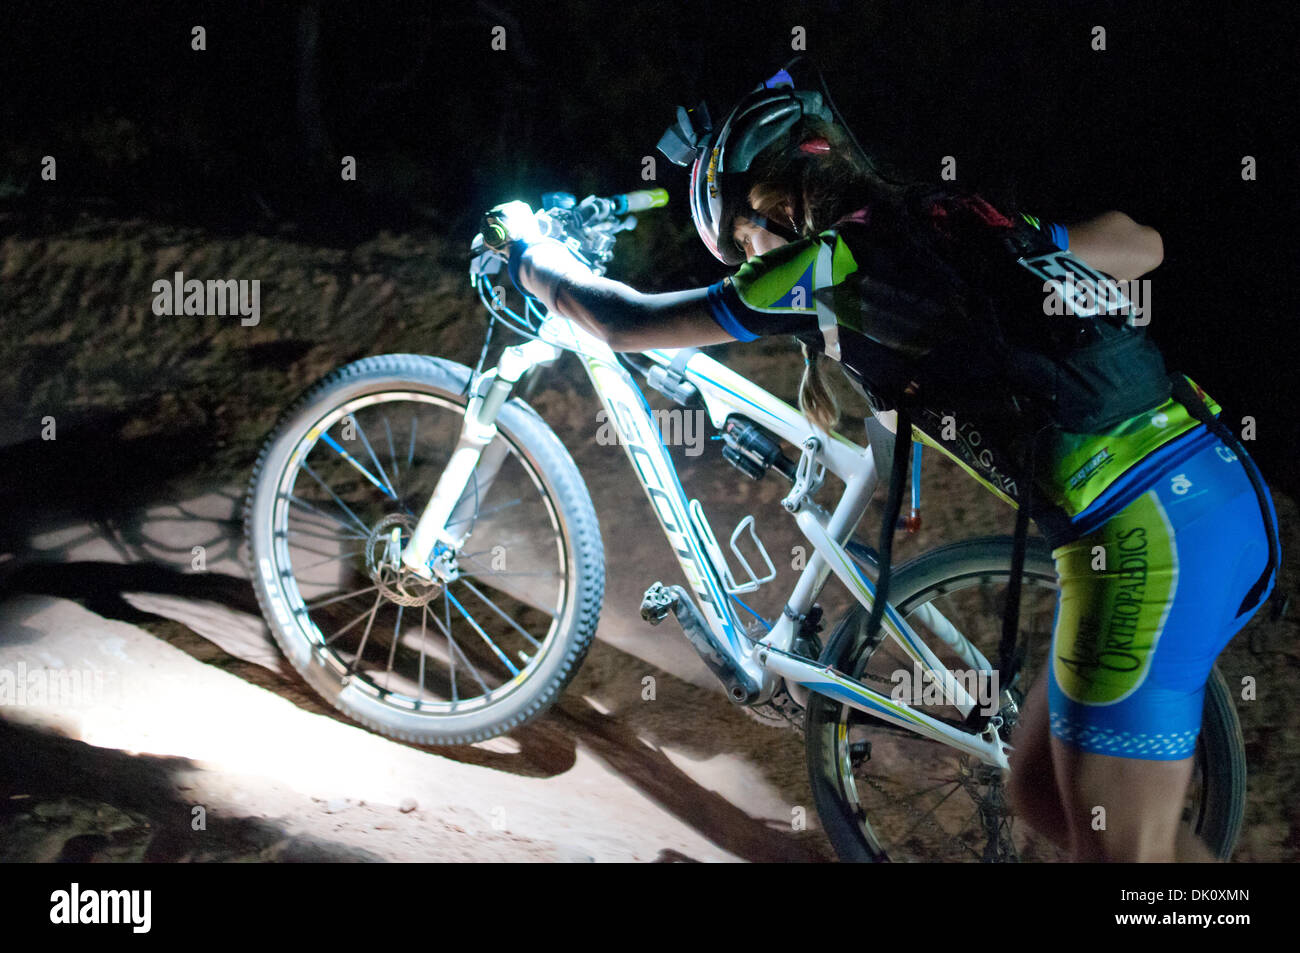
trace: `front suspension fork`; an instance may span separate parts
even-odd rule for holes
[[[456,447],[447,466],[440,477],[401,556],[403,566],[423,578],[433,580],[435,571],[432,565],[447,565],[445,557],[454,556],[469,535],[469,529],[459,534],[448,531],[449,519],[465,507],[458,505],[462,500],[484,452],[497,436],[496,417],[519,379],[534,366],[552,361],[560,354],[559,349],[544,341],[533,340],[504,349],[497,368],[486,372],[471,386],[472,394],[466,408],[463,427]],[[484,495],[491,480],[480,479],[476,492]],[[458,515],[451,525],[468,522]]]

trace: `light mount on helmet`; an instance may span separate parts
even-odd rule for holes
[[[820,91],[797,89],[786,67],[746,95],[730,112],[720,126],[714,128],[705,103],[691,111],[678,107],[676,119],[661,139],[658,148],[672,163],[691,166],[690,201],[692,218],[706,247],[723,262],[734,266],[746,260],[743,250],[734,241],[733,229],[737,216],[743,215],[789,240],[795,233],[760,216],[748,205],[749,173],[756,159],[774,146],[789,143],[789,134],[805,117],[834,122],[834,115]]]

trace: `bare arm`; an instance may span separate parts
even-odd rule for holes
[[[572,319],[590,333],[606,342],[614,351],[626,351],[708,345],[737,340],[713,320],[707,306],[706,289],[656,294],[643,294],[625,284],[591,274],[564,249],[548,243],[539,243],[527,249],[520,263],[520,280],[547,308]]]
[[[1152,227],[1140,225],[1127,215],[1118,211],[1108,211],[1094,218],[1068,226],[1069,250],[1090,265],[1120,280],[1135,279],[1157,267],[1163,259],[1163,244],[1160,234]]]

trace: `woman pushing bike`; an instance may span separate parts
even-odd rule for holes
[[[820,359],[834,359],[898,436],[892,462],[878,604],[887,594],[889,543],[912,437],[939,448],[996,496],[1017,508],[1016,580],[1030,518],[1050,545],[1060,585],[1047,670],[1029,690],[1014,733],[1010,793],[1015,813],[1078,860],[1154,861],[1211,859],[1180,822],[1214,659],[1272,592],[1280,557],[1273,506],[1258,472],[1207,396],[1183,376],[1168,374],[1157,347],[1143,334],[1147,316],[1127,284],[1157,268],[1164,252],[1159,234],[1116,211],[1067,227],[993,206],[975,194],[894,181],[860,148],[824,89],[803,89],[785,69],[750,93],[716,126],[704,107],[679,112],[659,147],[673,161],[690,167],[690,213],[706,247],[737,272],[711,287],[649,295],[595,274],[560,242],[545,238],[530,207],[518,202],[497,208],[492,244],[507,255],[515,287],[620,351],[701,346],[787,333],[801,340],[806,362],[798,403],[813,425],[828,432],[839,416]],[[1009,590],[1003,648],[1014,643],[1019,582]],[[873,450],[888,450],[876,420],[867,421]],[[1007,652],[999,671],[1013,682],[1020,659]]]

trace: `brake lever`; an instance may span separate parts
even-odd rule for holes
[[[481,232],[475,236],[471,244],[470,278],[472,286],[476,286],[480,277],[499,275],[507,260],[499,251],[488,247]]]

